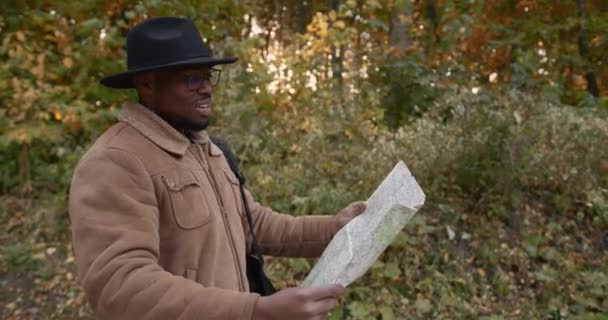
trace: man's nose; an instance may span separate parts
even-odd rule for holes
[[[212,87],[210,81],[206,80],[207,81],[203,81],[202,85],[198,88],[197,92],[202,95],[211,95],[212,89]]]

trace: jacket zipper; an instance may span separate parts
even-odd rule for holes
[[[206,151],[201,149],[203,148],[197,144],[199,154],[204,157],[204,161],[208,164],[207,169],[201,164],[207,176],[210,181],[217,200],[219,205],[224,227],[228,237],[236,269],[238,273],[238,283],[241,290],[245,290],[242,280],[242,271],[238,262],[238,260],[234,240],[232,236],[232,231],[228,223],[226,211],[224,206],[223,201],[220,195],[217,184],[214,174],[210,170],[211,166],[209,160],[206,156]]]

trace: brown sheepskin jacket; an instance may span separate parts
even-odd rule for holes
[[[151,111],[139,104],[129,103],[121,111],[118,122],[104,133],[81,159],[73,175],[69,199],[69,211],[79,278],[97,318],[103,319],[250,319],[259,294],[250,293],[246,276],[246,255],[250,247],[247,224],[237,180],[220,149],[212,143],[204,130],[188,139]],[[257,203],[247,191],[257,239],[265,255],[315,257],[321,253],[338,229],[336,220],[329,216],[294,217],[277,213]]]

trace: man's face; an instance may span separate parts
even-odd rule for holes
[[[211,104],[211,100],[212,88],[209,80],[211,68],[207,67],[190,67],[182,69],[157,71],[153,73],[152,85],[149,94],[149,101],[146,101],[148,107],[155,112],[175,128],[179,130],[199,131],[205,129],[208,125],[212,113]]]

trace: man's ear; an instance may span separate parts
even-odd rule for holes
[[[153,96],[154,88],[154,76],[153,72],[146,72],[144,73],[138,74],[133,77],[133,84],[136,89],[140,99],[140,102],[144,102],[151,101]]]

